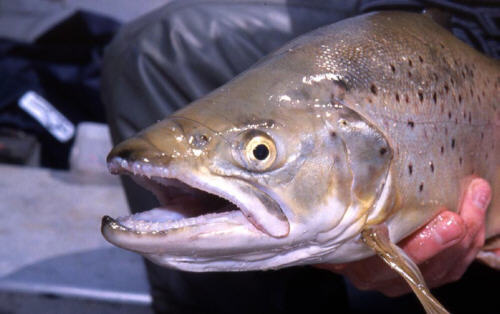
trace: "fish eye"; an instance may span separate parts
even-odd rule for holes
[[[247,133],[243,136],[240,148],[239,160],[242,165],[252,171],[267,171],[274,163],[277,156],[277,148],[272,138],[264,132],[254,130]]]

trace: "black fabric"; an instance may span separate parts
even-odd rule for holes
[[[184,0],[171,3],[127,25],[121,30],[107,50],[103,66],[103,100],[106,105],[109,123],[114,141],[118,142],[134,134],[223,84],[252,65],[260,58],[297,36],[320,26],[332,23],[364,11],[393,8],[418,11],[426,3],[393,1],[388,7],[389,1],[298,1],[276,0],[272,1]],[[341,278],[331,273],[308,267],[297,267],[276,271],[236,273],[189,273],[166,269],[146,262],[154,300],[154,306],[157,313],[313,313],[382,312],[387,310],[423,312],[412,295],[394,301],[377,294],[368,294],[373,303],[363,304],[363,293],[354,292],[351,301],[359,302],[348,309],[346,294]],[[135,185],[130,179],[124,177],[123,181],[131,211],[136,212],[156,206],[157,202],[151,194]]]
[[[111,19],[90,13],[84,12],[77,12],[52,28],[40,37],[33,43],[24,43],[0,38],[0,71],[2,75],[0,79],[0,127],[9,127],[23,130],[36,135],[42,144],[42,166],[58,168],[67,168],[68,160],[68,155],[72,142],[60,143],[30,116],[19,108],[17,104],[19,98],[26,92],[31,90],[36,92],[44,97],[71,121],[76,125],[79,121],[90,121],[105,122],[105,111],[100,99],[100,74],[101,62],[104,49],[118,29],[119,24]]]

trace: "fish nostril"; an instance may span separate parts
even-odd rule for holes
[[[198,149],[205,147],[209,142],[210,141],[210,137],[205,134],[200,133],[196,133],[191,136],[190,136],[188,141],[191,146]]]

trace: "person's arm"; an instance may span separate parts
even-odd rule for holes
[[[445,209],[426,225],[405,239],[399,244],[404,250],[419,266],[429,287],[433,288],[460,279],[469,265],[474,259],[484,243],[485,231],[485,224],[484,219],[486,210],[491,199],[491,188],[485,180],[477,178],[470,181],[463,193],[463,197],[458,213],[451,212]],[[410,292],[409,286],[378,257],[374,256],[360,261],[338,265],[328,264],[322,264],[316,266],[347,276],[354,285],[361,290],[377,290],[388,296],[398,296]]]

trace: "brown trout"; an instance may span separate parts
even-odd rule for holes
[[[416,265],[395,244],[433,218],[442,206],[457,209],[461,182],[470,176],[482,176],[492,183],[494,196],[487,215],[487,239],[493,239],[500,234],[500,167],[498,159],[500,148],[500,62],[486,57],[457,39],[426,16],[411,13],[385,12],[360,16],[318,29],[291,42],[217,90],[116,146],[107,158],[111,173],[130,175],[158,197],[161,207],[119,219],[103,217],[102,232],[107,240],[120,247],[138,252],[158,264],[189,271],[239,271],[278,268],[294,265],[322,263],[343,263],[361,259],[377,253],[407,280],[428,312],[442,313],[447,312],[430,294]]]

